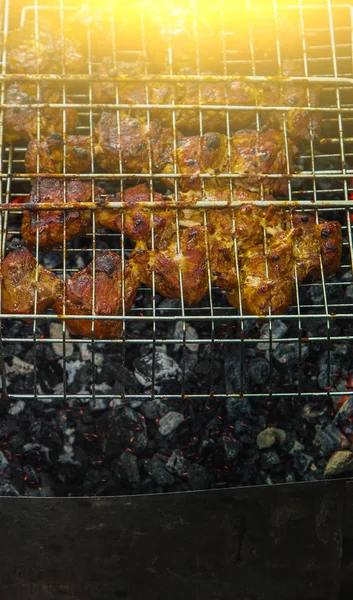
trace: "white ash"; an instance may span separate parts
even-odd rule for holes
[[[329,477],[333,475],[337,475],[341,473],[348,472],[353,470],[353,453],[347,450],[341,450],[343,451],[338,451],[333,454],[328,461],[325,468],[324,473],[325,477]]]
[[[264,449],[272,447],[277,441],[282,446],[286,440],[286,433],[284,430],[273,427],[269,427],[261,431],[257,436],[257,445],[259,449]]]
[[[179,380],[182,372],[177,362],[171,357],[167,353],[166,345],[156,346],[154,363],[155,371],[155,386],[156,390],[160,390],[158,383],[159,383],[166,379],[175,379]],[[142,384],[144,388],[149,389],[152,387],[153,380],[152,379],[153,353],[151,350],[147,355],[147,353],[141,358],[136,360],[134,364],[135,368],[135,372],[134,373],[137,380]]]
[[[175,411],[170,411],[164,416],[160,419],[159,424],[159,431],[161,435],[166,436],[170,434],[175,431],[184,420],[184,416],[180,413]]]
[[[272,334],[272,339],[281,339],[285,337],[288,330],[288,326],[284,322],[280,320],[275,320],[272,324],[272,328],[270,333],[270,326],[267,322],[261,327],[260,334],[260,339],[265,340],[262,342],[260,341],[257,345],[257,349],[266,352],[266,358],[269,359],[270,341]],[[271,346],[272,350],[278,346],[278,342],[273,342]]]
[[[199,344],[194,341],[192,342],[188,340],[193,340],[198,339],[198,335],[196,330],[190,324],[185,324],[185,337],[186,347],[189,351],[197,353],[199,348]],[[177,321],[174,332],[174,338],[177,340],[183,340],[184,336],[183,325],[183,321]]]
[[[6,457],[3,452],[0,451],[0,474],[4,472],[7,467],[8,467],[9,463]]]
[[[63,340],[63,328],[61,323],[52,322],[49,329],[50,331],[50,337],[53,339],[59,339]],[[68,341],[70,338],[70,334],[66,329],[65,334],[65,356],[67,357],[72,356],[74,350],[74,346],[72,342]],[[64,342],[53,342],[52,344],[54,352],[57,356],[62,357],[64,356]]]
[[[25,406],[26,406],[25,401],[21,400],[18,400],[18,401],[10,406],[8,410],[8,413],[14,416],[19,414],[24,410]]]
[[[25,375],[32,372],[34,369],[34,365],[24,361],[20,358],[16,356],[15,355],[12,359],[12,364],[11,366],[6,363],[5,364],[5,370],[6,374],[11,374],[11,373],[19,375]]]

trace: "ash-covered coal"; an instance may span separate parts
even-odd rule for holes
[[[132,494],[312,480],[344,474],[351,463],[338,453],[353,450],[353,401],[350,395],[353,370],[353,357],[349,343],[315,339],[326,333],[327,323],[322,319],[310,318],[302,322],[302,336],[299,344],[297,321],[275,319],[271,325],[252,318],[247,324],[246,343],[240,337],[236,321],[217,325],[217,335],[224,341],[213,345],[208,342],[208,324],[191,322],[186,345],[182,343],[182,320],[163,323],[165,337],[173,343],[147,344],[120,344],[80,343],[68,337],[69,349],[64,359],[62,343],[6,342],[6,338],[20,337],[33,326],[13,319],[3,324],[3,342],[7,396],[0,400],[0,493],[4,495],[55,496]],[[58,339],[59,328],[39,321],[35,335]],[[176,303],[157,298],[163,310],[179,312]],[[334,332],[343,333],[346,322],[334,321]],[[25,398],[35,383],[38,398]],[[213,395],[204,398],[213,384]],[[144,337],[140,322],[138,335]],[[145,335],[150,335],[147,323]]]

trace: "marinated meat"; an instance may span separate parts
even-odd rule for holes
[[[28,201],[33,204],[32,210],[24,210],[23,215],[21,233],[28,247],[33,248],[36,244],[36,232],[38,227],[39,245],[40,250],[48,250],[62,247],[64,239],[64,228],[66,232],[66,241],[68,242],[90,230],[92,218],[91,209],[80,209],[80,202],[92,202],[92,182],[73,180],[67,182],[65,194],[65,181],[57,179],[44,178],[33,184]],[[69,210],[36,210],[36,205],[43,202],[50,203],[54,206],[62,206],[66,198],[66,205],[76,207]],[[94,201],[98,202],[100,195],[106,193],[102,188],[96,187],[94,193]]]
[[[204,81],[199,83],[191,81],[152,81],[147,84],[147,93],[145,82],[137,81],[104,81],[104,76],[113,78],[121,75],[138,76],[144,74],[144,65],[142,61],[132,62],[114,61],[112,57],[107,57],[100,63],[98,75],[102,76],[103,80],[93,84],[93,97],[96,102],[105,103],[117,103],[117,90],[119,103],[128,105],[147,104],[155,105],[162,104],[171,105],[174,101],[176,105],[188,104],[205,105],[225,105],[245,107],[255,106],[259,93],[256,86],[243,81],[224,82]],[[176,128],[186,135],[191,135],[200,133],[200,109],[193,109],[175,108]],[[203,132],[216,131],[227,133],[227,110],[202,110],[202,124]],[[254,120],[254,111],[240,110],[228,110],[231,131],[235,131],[244,127]],[[159,119],[164,126],[172,127],[172,113],[170,109],[150,108],[151,119]],[[131,115],[141,117],[146,117],[146,108],[132,108]],[[193,74],[190,69],[183,69],[181,74],[186,75]],[[205,77],[211,73],[202,73]]]
[[[85,61],[83,57],[82,48],[75,38],[70,38],[60,35],[60,31],[56,26],[55,30],[48,22],[41,19],[38,25],[38,36],[36,40],[34,21],[26,21],[25,25],[9,32],[7,43],[7,60],[6,65],[9,72],[14,73],[61,73],[64,65],[66,73],[82,73],[85,65]]]
[[[171,238],[167,247],[153,251],[147,249],[145,244],[138,243],[130,259],[136,267],[140,280],[146,285],[152,288],[152,271],[155,276],[155,289],[159,294],[172,298],[181,298],[180,275],[181,273],[183,297],[186,303],[194,304],[199,302],[205,295],[208,289],[206,240],[206,233],[203,227],[197,226],[180,231],[179,248],[176,232]]]
[[[37,108],[31,107],[31,105],[43,102],[46,103],[62,103],[61,93],[50,88],[42,83],[39,92],[39,97],[37,100],[37,90],[36,85],[26,83],[21,85],[16,83],[9,86],[5,94],[5,103],[12,104],[15,106],[4,110],[4,140],[11,143],[17,140],[29,141],[37,137]],[[53,132],[62,133],[63,129],[63,109],[52,107],[45,107],[40,109],[40,136],[46,136]],[[70,133],[76,125],[78,120],[77,110],[74,108],[66,108],[66,132]],[[29,107],[21,106],[29,104]]]
[[[123,295],[122,272],[122,260],[117,254],[111,251],[101,251],[96,254],[95,261],[95,268],[93,268],[93,261],[86,267],[78,271],[66,282],[65,305],[65,315],[88,315],[105,316],[107,319],[65,319],[66,325],[71,333],[87,337],[94,335],[95,339],[114,339],[120,337],[123,326],[122,321],[109,318],[123,315],[123,296],[125,313],[129,311],[134,301],[139,281],[133,266],[128,260],[125,264],[124,277],[124,297]],[[59,299],[54,306],[59,317],[63,315],[63,300]],[[93,289],[95,294],[94,309],[93,308]],[[96,283],[93,288],[93,279]],[[91,328],[94,322],[94,329]]]
[[[1,290],[2,296],[1,305],[2,313],[17,314],[40,314],[53,305],[55,301],[59,301],[62,293],[62,284],[58,278],[54,273],[47,270],[39,264],[38,266],[35,258],[26,248],[21,247],[9,253],[1,263],[0,267],[1,273]],[[37,291],[37,297],[35,302],[35,294]]]
[[[151,197],[149,189],[146,184],[141,184],[134,187],[126,189],[123,194],[119,193],[115,195],[114,201],[119,202],[124,201],[126,205],[124,211],[102,207],[97,210],[96,217],[96,223],[98,227],[104,227],[109,230],[124,232],[125,235],[135,242],[143,241],[150,249],[152,245],[152,226],[154,231],[154,241],[155,247],[160,248],[169,243],[170,237],[175,231],[175,222],[176,218],[175,211],[162,208],[165,197],[161,194],[153,192],[153,201],[161,204],[161,209],[154,209],[153,212],[150,208],[142,207],[141,202],[145,203],[150,201]]]
[[[292,61],[285,61],[283,65],[282,72],[284,79],[282,82],[268,82],[262,85],[260,89],[258,98],[259,106],[277,106],[302,107],[298,110],[289,110],[285,112],[285,125],[288,136],[300,147],[307,145],[311,139],[314,143],[320,136],[321,130],[322,113],[318,111],[305,110],[305,107],[315,108],[320,106],[319,97],[320,91],[317,85],[303,83],[298,81],[287,81],[286,78],[293,76],[301,76],[304,74],[300,66]],[[273,129],[284,129],[284,123],[283,112],[279,110],[265,111],[261,113],[262,122]]]
[[[253,130],[241,130],[231,137],[231,157],[228,156],[228,145],[226,136],[212,132],[199,136],[183,137],[177,133],[176,148],[176,162],[179,172],[182,176],[179,182],[179,191],[197,190],[201,188],[200,174],[210,175],[203,180],[206,188],[229,186],[229,180],[225,177],[216,179],[214,175],[233,173],[240,175],[236,185],[255,191],[259,189],[262,183],[265,192],[286,193],[288,176],[294,169],[294,160],[298,151],[295,145],[288,139],[288,161],[283,133],[270,129],[257,132]],[[173,140],[170,130],[163,128],[159,121],[154,121],[148,126],[146,121],[141,118],[120,118],[120,135],[116,113],[104,112],[95,130],[96,141],[95,150],[97,161],[103,170],[110,172],[120,172],[120,159],[123,172],[148,173],[151,168],[154,173],[164,173],[163,182],[169,189],[174,189],[175,179],[167,176],[174,173],[174,157]],[[278,175],[269,179],[268,175]]]
[[[119,122],[116,113],[103,112],[95,131],[95,154],[98,165],[105,171],[115,173],[120,172],[120,160],[122,172],[135,173],[149,173],[151,169],[155,172],[162,172],[168,162],[172,161],[173,151],[173,138],[171,130],[162,128],[160,121],[152,121],[149,126],[146,120],[124,116],[121,117]]]
[[[64,153],[64,143],[62,135],[58,133],[52,133],[40,142],[33,140],[29,143],[25,156],[25,165],[28,173],[36,173],[38,168],[38,173],[63,173]],[[91,171],[91,145],[89,136],[80,136],[70,135],[66,137],[66,147],[65,160],[66,173],[86,173]]]

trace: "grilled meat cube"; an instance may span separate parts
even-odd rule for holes
[[[33,140],[29,143],[25,156],[25,164],[27,172],[32,173],[37,173],[37,156],[39,159],[39,173],[63,173],[64,151],[64,144],[62,135],[58,133],[52,133],[40,142]],[[70,135],[66,137],[66,173],[85,173],[91,171],[91,149],[90,138],[87,136],[80,136]]]
[[[57,28],[51,27],[49,23],[40,19],[38,30],[38,37],[36,40],[35,29],[35,25],[33,21],[26,21],[26,25],[9,32],[7,42],[7,68],[10,73],[61,73],[64,65],[66,73],[82,73],[85,63],[80,45],[75,39],[61,36]]]
[[[243,312],[247,314],[263,315],[268,314],[270,309],[272,314],[281,314],[287,309],[294,297],[296,273],[300,284],[307,277],[314,278],[320,276],[320,266],[321,260],[325,276],[339,270],[342,247],[341,227],[339,223],[321,220],[317,225],[314,217],[298,213],[294,213],[291,227],[290,215],[273,207],[269,207],[264,216],[260,219],[262,228],[266,231],[266,238],[260,243],[252,245],[246,244],[242,246],[241,231],[237,232],[238,238],[240,273],[240,287]],[[239,296],[238,287],[228,293],[229,302],[239,308]],[[250,219],[253,219],[251,206],[248,210]]]
[[[80,202],[92,202],[92,186],[90,182],[75,180],[67,182],[65,196],[65,184],[63,180],[44,178],[33,184],[28,200],[33,204],[33,209],[24,211],[21,230],[22,236],[26,243],[27,247],[32,248],[36,246],[36,231],[38,226],[39,234],[39,247],[42,251],[61,247],[64,240],[64,226],[66,231],[66,242],[70,241],[90,230],[92,216],[90,209],[80,209]],[[57,210],[36,210],[36,204],[43,202],[50,203],[54,206],[62,206],[66,197],[66,205],[74,206],[76,208],[65,211],[61,208]],[[98,201],[100,195],[105,193],[104,189],[95,187],[94,200]]]
[[[206,233],[203,227],[197,226],[180,231],[180,252],[178,252],[177,235],[173,235],[168,246],[154,251],[148,250],[145,244],[138,243],[130,258],[138,271],[140,280],[147,286],[152,287],[152,271],[155,276],[155,290],[162,295],[172,298],[181,298],[181,294],[179,274],[181,271],[183,295],[185,302],[192,304],[198,303],[206,294],[208,289],[207,264],[206,241]]]
[[[199,190],[201,186],[199,174],[209,174],[211,177],[217,173],[230,173],[229,162],[227,152],[227,141],[224,135],[216,133],[207,133],[201,136],[182,137],[177,143],[177,163],[179,172],[184,176],[179,182],[179,188],[181,191],[194,190]],[[225,185],[225,180],[220,179],[218,180],[213,179],[205,181],[206,186],[221,187]],[[171,160],[164,169],[165,174],[174,173],[173,161]],[[174,179],[162,181],[172,190],[174,186]]]
[[[98,66],[98,79],[101,75],[103,81],[93,82],[92,89],[93,98],[95,102],[104,103],[116,103],[118,91],[119,102],[123,104],[145,104],[147,100],[146,89],[146,82],[139,81],[137,78],[145,73],[144,61],[140,60],[132,61],[131,62],[118,60],[114,61],[112,56],[103,57],[103,59]],[[175,85],[170,82],[148,82],[148,99],[150,104],[166,104],[171,103],[172,98],[175,98]],[[122,75],[126,75],[130,77],[136,77],[136,81],[104,81],[104,77],[109,77],[114,78]],[[166,115],[166,111],[160,110],[155,111],[152,108],[151,113],[152,118],[158,118],[165,122],[163,115]],[[146,117],[146,110],[135,109],[134,116]],[[169,116],[169,125],[171,124],[171,120]]]
[[[327,221],[320,218],[316,221],[315,215],[305,213],[295,212],[293,216],[293,226],[302,229],[302,234],[299,240],[297,251],[297,261],[298,275],[301,281],[307,277],[314,279],[321,277],[321,261],[323,269],[325,275],[329,275],[338,271],[340,267],[342,248],[342,233],[340,224],[336,221]]]
[[[96,254],[95,261],[95,272],[93,268],[93,261],[86,267],[78,271],[66,282],[65,315],[94,315],[107,317],[106,319],[98,320],[93,319],[94,325],[94,338],[99,339],[114,339],[120,337],[123,325],[122,320],[113,320],[108,318],[123,314],[122,262],[120,257],[112,251],[103,251]],[[133,267],[129,261],[125,262],[124,278],[124,302],[125,312],[129,311],[134,301],[139,282]],[[92,335],[92,319],[65,319],[69,331],[73,334],[89,337]],[[54,306],[59,317],[63,314],[63,300],[59,299]],[[93,279],[95,283],[95,298],[93,311]]]
[[[123,172],[148,173],[152,167],[153,172],[162,172],[167,163],[172,161],[173,139],[171,130],[163,129],[159,121],[152,121],[149,127],[146,120],[123,116],[118,124],[116,113],[103,112],[95,130],[95,154],[97,162],[102,169],[108,172],[118,173],[120,171],[119,160],[121,160]]]
[[[37,263],[33,255],[25,247],[21,247],[9,253],[1,263],[0,267],[2,288],[2,312],[13,314],[34,314],[35,306],[35,291],[37,294],[36,313],[40,314],[53,305],[55,301],[60,299],[62,291],[62,284],[56,275]],[[36,270],[38,275],[36,280]]]
[[[37,92],[36,85],[30,84],[16,84],[10,85],[5,94],[5,103],[13,104],[13,107],[5,109],[4,114],[4,140],[10,143],[17,140],[22,140],[29,141],[37,137],[37,108],[31,108],[32,104],[41,103],[62,103],[61,93],[49,88],[42,84],[39,93],[39,98],[37,101]],[[44,136],[54,132],[60,133],[63,129],[63,110],[56,108],[46,107],[40,109],[40,135]],[[66,132],[70,133],[77,124],[78,116],[76,108],[66,108]],[[25,104],[30,105],[29,107],[20,107]]]
[[[226,135],[211,132],[201,136],[182,137],[177,132],[176,147],[176,161],[179,173],[183,176],[179,183],[179,191],[197,190],[201,189],[200,174],[207,174],[211,177],[204,180],[206,189],[229,186],[227,178],[214,178],[217,174],[237,173],[245,176],[237,180],[239,186],[256,191],[263,185],[265,191],[280,193],[286,192],[287,173],[293,171],[293,163],[298,151],[295,145],[289,139],[288,144],[288,166],[287,163],[284,138],[282,132],[271,130],[260,131],[242,130],[231,136],[232,156],[228,158],[228,147]],[[118,134],[117,114],[104,112],[95,130],[96,143],[95,154],[99,165],[106,171],[119,172],[119,159],[121,159],[123,171],[141,173],[148,173],[150,169],[149,160],[150,155],[152,172],[164,172],[163,183],[172,190],[175,180],[167,175],[174,173],[174,161],[173,140],[170,130],[163,128],[159,121],[153,121],[148,128],[146,121],[141,118],[120,118],[120,134]],[[265,175],[282,175],[277,178],[269,178]]]
[[[169,243],[169,239],[175,230],[175,211],[164,209],[154,209],[152,218],[152,209],[141,207],[140,202],[150,202],[150,192],[147,184],[141,184],[134,187],[126,189],[123,194],[117,193],[114,199],[117,202],[124,201],[127,205],[124,211],[106,208],[98,208],[96,215],[96,223],[98,227],[104,227],[113,231],[121,231],[132,240],[135,242],[144,241],[150,249],[152,241],[152,226],[154,230],[154,239],[155,247],[160,248]],[[153,198],[154,202],[158,202],[162,205],[164,198],[160,193],[153,192]]]
[[[210,132],[214,131],[226,133],[227,129],[227,114],[226,105],[243,107],[255,106],[258,95],[258,91],[256,87],[243,81],[223,82],[225,81],[211,82],[204,81],[200,83],[188,81],[190,82],[177,82],[175,104],[218,105],[226,106],[223,110],[202,109],[202,122],[203,132]],[[176,126],[186,135],[191,135],[199,133],[200,127],[199,109],[177,109],[176,114]],[[254,119],[254,111],[240,109],[228,111],[230,128],[233,131],[244,128]]]
[[[309,106],[314,108],[319,106],[319,89],[317,85],[309,84],[296,81],[286,81],[286,78],[293,76],[301,76],[305,74],[298,64],[291,61],[284,61],[282,68],[282,74],[285,79],[281,82],[268,82],[262,85],[259,93],[258,100],[260,106],[278,106],[301,107],[299,110],[290,110],[285,112],[285,121],[287,134],[299,147],[304,146],[309,142],[311,137],[314,142],[320,137],[321,129],[322,114],[318,111],[310,111],[303,108]],[[272,128],[277,129],[283,129],[283,113],[279,110],[265,111],[261,116],[263,123]]]
[[[294,172],[294,161],[298,153],[297,147],[288,139],[288,161],[287,161],[284,137],[281,132],[270,129],[258,132],[250,130],[242,130],[233,135],[231,139],[232,151],[232,173],[242,174],[246,177],[237,180],[236,184],[247,189],[255,191],[259,189],[261,183],[266,192],[285,195],[287,192],[287,186],[288,176],[285,174]],[[283,175],[278,178],[267,178],[266,175],[276,175]]]
[[[169,81],[155,82],[151,81],[147,84],[149,104],[182,104],[255,106],[259,93],[256,87],[245,82],[238,81],[228,82],[220,81],[216,83],[204,81],[199,83],[190,81],[180,81],[176,83]],[[113,82],[103,80],[92,85],[94,101],[104,103],[116,103],[118,90],[119,103],[132,105],[137,104],[146,104],[147,100],[146,91],[146,83],[141,81]],[[98,74],[102,76],[116,77],[120,75],[138,76],[144,74],[144,66],[142,61],[130,62],[116,61],[116,67],[112,57],[106,57],[99,66]],[[199,109],[191,109],[175,108],[176,127],[185,135],[191,135],[200,133]],[[226,133],[227,128],[226,119],[226,110],[215,110],[209,109],[202,111],[202,124],[204,132],[215,131]],[[230,126],[233,131],[244,127],[249,124],[254,117],[253,111],[245,110],[230,110],[229,114]],[[171,110],[151,108],[150,113],[152,119],[159,119],[164,126],[172,126]],[[142,118],[146,116],[146,109],[132,109],[131,114]],[[183,69],[182,74],[192,74],[190,69]],[[202,73],[206,76],[210,73]]]
[[[270,309],[272,314],[282,314],[290,306],[294,293],[294,273],[295,257],[293,240],[299,233],[296,229],[278,233],[271,238],[268,251],[264,251],[264,245],[253,246],[247,250],[241,258],[241,288],[242,309],[247,314],[263,315],[268,314]],[[239,301],[238,295],[230,294],[229,301],[237,306]]]

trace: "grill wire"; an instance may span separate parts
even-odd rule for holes
[[[154,276],[151,290],[141,287],[139,294],[145,303],[137,302],[127,315],[123,306],[123,331],[120,339],[96,342],[94,334],[94,323],[99,317],[87,316],[92,322],[92,334],[90,338],[75,339],[75,343],[86,346],[92,354],[91,394],[93,398],[113,399],[117,396],[96,392],[96,377],[95,356],[105,344],[120,345],[123,366],[128,365],[129,349],[135,344],[152,347],[151,393],[134,395],[122,392],[121,399],[126,403],[143,398],[166,398],[156,391],[155,371],[156,353],[161,344],[179,344],[182,351],[180,389],[170,394],[169,398],[193,398],[185,384],[185,355],[192,344],[207,344],[211,353],[222,345],[226,353],[228,344],[235,348],[241,364],[240,389],[239,396],[320,396],[341,395],[341,391],[332,391],[330,377],[330,351],[333,343],[353,340],[353,332],[343,336],[335,333],[335,320],[353,319],[353,301],[335,304],[328,292],[336,286],[352,286],[353,247],[350,220],[352,212],[350,199],[353,156],[353,66],[352,7],[345,3],[297,1],[279,8],[273,0],[273,13],[276,25],[282,12],[296,16],[300,25],[302,55],[298,57],[305,70],[305,77],[308,82],[319,81],[322,87],[321,106],[317,110],[323,113],[324,130],[327,136],[314,146],[312,142],[301,156],[301,171],[291,176],[288,183],[288,201],[276,201],[290,208],[296,201],[319,217],[338,218],[343,226],[344,248],[341,272],[331,280],[326,279],[322,270],[320,279],[314,283],[296,284],[295,302],[285,315],[270,316],[258,324],[269,323],[269,337],[262,340],[270,361],[270,373],[267,388],[260,394],[246,393],[243,388],[245,348],[259,341],[249,326],[255,319],[228,305],[226,299],[219,305],[220,291],[211,287],[211,275],[208,267],[209,292],[207,300],[198,306],[187,306],[182,297],[179,307],[161,309],[156,300]],[[52,106],[63,112],[63,133],[65,138],[67,100],[79,111],[80,124],[73,133],[91,136],[92,172],[76,176],[92,182],[92,190],[97,181],[113,182],[123,190],[123,182],[143,178],[150,183],[152,210],[153,206],[152,183],[162,175],[152,172],[151,150],[149,154],[151,174],[123,173],[120,156],[120,174],[94,172],[93,151],[93,131],[102,109],[112,106],[94,103],[92,99],[92,78],[97,66],[91,59],[91,30],[87,29],[88,71],[81,75],[67,75],[62,59],[62,73],[49,78],[62,84],[62,102],[54,105],[37,104],[38,112],[37,134],[40,139],[40,112],[46,106]],[[328,364],[327,388],[322,391],[303,389],[300,372],[293,391],[272,391],[273,351],[276,345],[289,342],[297,343],[300,364],[304,345],[310,342],[324,343]],[[0,144],[2,206],[0,211],[1,251],[4,257],[9,239],[20,236],[20,211],[8,205],[15,197],[28,194],[30,187],[30,175],[24,172],[25,143]],[[63,382],[57,398],[75,398],[75,394],[67,393],[68,381],[65,367],[68,335],[64,319],[60,320],[63,336],[55,339],[40,333],[39,324],[57,319],[53,313],[37,314],[37,297],[30,334],[16,337],[7,337],[5,324],[10,320],[18,319],[18,315],[2,315],[1,353],[2,391],[6,397],[6,373],[3,354],[7,344],[19,342],[33,347],[33,366],[36,373],[38,346],[55,342],[63,344]],[[236,79],[235,71],[259,81],[265,80],[269,61],[265,56],[260,58],[255,52],[256,44],[249,29],[249,54],[240,56],[228,46],[233,32],[227,31],[225,19],[222,33],[224,75],[202,76],[198,65],[198,75],[188,77],[197,81],[214,80],[214,86],[219,80]],[[108,240],[110,248],[119,253],[124,261],[129,255],[130,246],[124,235],[97,231],[93,206],[87,205],[92,210],[92,231],[85,255],[94,260],[102,241]],[[12,81],[18,81],[22,76],[6,73],[6,40],[9,29],[16,16],[16,3],[5,0],[2,11],[1,109],[12,106],[4,103],[6,85]],[[66,18],[76,9],[69,1],[60,0],[57,4],[43,6],[36,2],[22,11],[22,22],[34,17],[37,44],[40,24],[39,15],[49,10],[57,15],[62,35]],[[149,75],[146,68],[146,104],[138,106],[145,109],[148,121],[153,107],[170,112],[176,150],[176,105],[151,105],[148,101],[148,81],[158,79],[157,75]],[[60,266],[53,270],[65,280],[72,272],[67,258],[78,250],[67,242],[64,223],[64,245],[58,252]],[[257,107],[254,124],[259,131],[261,124],[261,116],[265,110],[279,110],[283,116],[287,162],[289,166],[285,116],[290,107]],[[44,400],[53,396],[43,393],[34,377],[34,387],[25,394],[11,394],[11,398]],[[325,325],[322,334],[304,338],[307,321],[320,318]],[[273,327],[278,318],[291,326],[292,336],[284,338],[276,338]],[[322,301],[313,305],[305,302],[305,289],[312,286],[322,291]],[[209,336],[193,339],[188,330],[190,325],[197,330],[198,322],[207,323]],[[161,324],[180,322],[179,338],[166,336]],[[205,394],[198,393],[197,398],[215,396],[212,371],[204,384]],[[149,324],[148,336],[137,338],[132,325],[141,322]],[[159,79],[175,80],[172,48],[169,52],[169,75],[161,75]],[[37,228],[35,259],[46,266],[45,253],[39,251],[39,233]],[[228,150],[230,154],[230,110],[247,110],[243,107],[227,107]],[[277,56],[274,67],[282,69],[281,44],[279,38],[276,42]],[[22,75],[37,82],[38,99],[41,82],[49,76]],[[145,26],[141,14],[141,31],[142,49],[146,53]],[[174,163],[175,194],[177,198],[179,177]],[[117,113],[128,106],[119,104],[119,86],[117,82]],[[115,32],[113,12],[111,18],[113,49]],[[198,205],[205,209],[214,204],[204,201]],[[235,175],[231,177],[230,192],[237,179]],[[65,173],[65,162],[63,180],[76,177]],[[212,110],[224,110],[224,106],[211,106]],[[235,260],[238,265],[236,242],[234,243]],[[196,20],[193,35],[198,40]],[[222,0],[217,5],[222,15]],[[120,207],[120,203],[111,203],[111,207]],[[263,207],[267,203],[262,200],[257,203]],[[204,209],[204,222],[207,223],[207,213]],[[178,213],[176,209],[176,223],[178,227]],[[2,135],[2,109],[0,139]],[[238,206],[234,199],[230,205]]]

